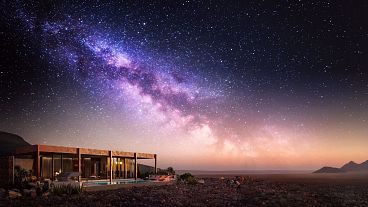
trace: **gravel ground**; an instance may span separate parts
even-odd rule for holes
[[[357,182],[353,183],[345,182],[341,183],[332,181],[326,182],[299,182],[295,181],[289,182],[283,181],[254,179],[250,177],[245,177],[210,178],[206,177],[203,184],[190,185],[182,183],[176,183],[172,185],[160,186],[146,186],[127,188],[115,190],[91,192],[84,192],[80,195],[66,196],[52,196],[32,198],[30,197],[24,197],[17,199],[2,198],[0,205],[7,206],[272,206],[274,207],[281,206],[361,206],[368,207],[368,187],[367,182],[359,183]]]

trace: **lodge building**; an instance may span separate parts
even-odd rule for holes
[[[6,157],[2,157],[2,165],[7,165],[8,171],[3,174],[8,175],[10,181],[14,179],[14,168],[17,166],[31,171],[33,176],[35,176],[39,179],[49,179],[54,180],[56,176],[64,172],[78,172],[78,181],[94,179],[107,179],[111,181],[114,179],[118,179],[133,178],[137,179],[139,171],[138,166],[138,159],[154,159],[154,166],[152,170],[157,174],[157,155],[148,153],[118,151],[95,149],[59,146],[41,145],[30,145],[16,148],[14,154]],[[2,171],[7,171],[3,169]]]

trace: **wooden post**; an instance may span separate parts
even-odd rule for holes
[[[36,173],[37,179],[39,179],[41,175],[40,168],[40,156],[39,145],[37,145],[37,150],[35,154],[36,157],[35,158]]]
[[[155,154],[154,157],[155,161],[154,166],[154,173],[157,174],[157,154]]]
[[[134,166],[135,164],[134,171],[134,177],[136,181],[137,179],[138,174],[137,176],[138,170],[137,157],[137,153],[134,153],[134,161],[135,159]]]
[[[78,173],[79,171],[78,181],[81,182],[81,175],[82,173],[81,170],[82,172],[81,167],[81,158],[82,160],[81,155],[80,148],[77,148],[78,156]]]
[[[63,154],[60,154],[61,164],[61,174],[63,171]]]
[[[128,178],[127,177],[127,173],[126,164],[126,158],[123,158],[124,166],[124,179]]]
[[[55,180],[55,171],[54,158],[54,153],[52,153],[52,180]]]
[[[106,171],[106,179],[108,179],[109,175],[108,171],[109,171],[108,161],[108,157],[106,157],[105,169]]]
[[[11,156],[11,161],[12,159],[11,163],[12,161],[12,184],[16,183],[15,182],[15,156]]]
[[[113,166],[112,151],[109,151],[110,159],[110,182],[112,182],[113,176],[113,170],[112,172]]]

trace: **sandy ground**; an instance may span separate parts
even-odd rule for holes
[[[176,183],[171,185],[159,186],[145,186],[93,192],[85,192],[80,195],[68,196],[58,196],[38,197],[35,199],[28,197],[12,200],[5,198],[1,200],[0,205],[7,206],[255,206],[346,206],[368,206],[368,174],[359,174],[276,174],[268,175],[264,174],[250,175],[243,175],[237,178],[233,175],[197,175],[197,177],[202,177],[206,183],[202,184],[189,185],[182,183]],[[237,180],[240,185],[235,184]]]

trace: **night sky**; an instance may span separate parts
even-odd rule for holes
[[[33,144],[61,145],[158,153],[160,167],[173,166],[180,169],[311,169],[325,165],[339,165],[350,160],[359,162],[368,160],[368,1],[285,1],[278,3],[271,1],[240,2],[230,1],[163,1],[151,2],[117,1],[113,3],[82,1],[59,2],[1,1],[0,130],[18,134]]]

